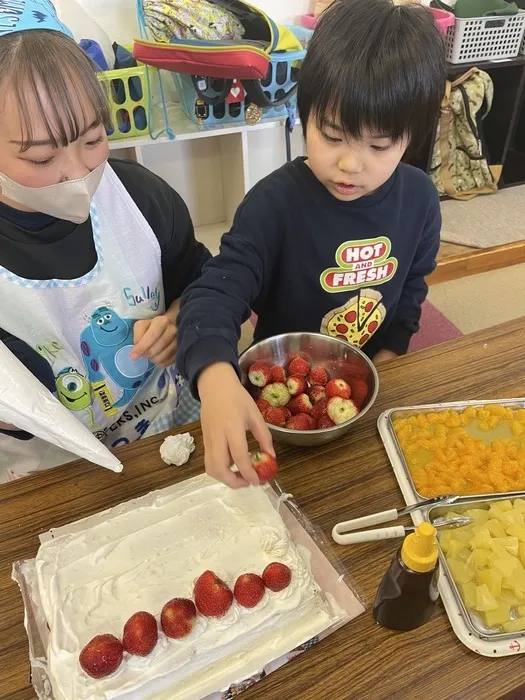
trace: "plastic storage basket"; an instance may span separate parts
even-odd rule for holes
[[[149,96],[148,83],[146,75],[146,66],[140,65],[135,67],[101,72],[98,75],[100,81],[106,84],[113,127],[107,131],[109,140],[141,136],[149,133],[148,116],[148,106]]]
[[[246,109],[249,104],[246,100],[242,102],[227,103],[223,101],[216,105],[203,105],[197,96],[191,76],[177,73],[172,73],[173,78],[185,113],[191,120],[200,125],[207,126],[215,126],[228,123],[244,123],[246,119]],[[272,53],[267,76],[261,82],[265,94],[272,100],[277,100],[292,88],[298,77],[298,62],[302,62],[306,54],[306,46],[313,32],[303,27],[295,26],[289,27],[301,42],[305,48],[294,52],[278,53]],[[264,109],[262,120],[284,117],[288,114],[286,104],[278,107]],[[289,102],[292,109],[296,109],[296,96],[294,95]],[[217,94],[219,94],[222,84],[220,79],[217,83]],[[213,89],[214,85],[213,79],[209,79]]]
[[[525,55],[525,34],[524,36],[519,53],[523,55]]]
[[[483,60],[496,60],[516,57],[522,44],[525,28],[525,11],[521,11],[517,14],[510,16],[498,16],[471,18],[466,19],[456,18],[455,25],[449,28],[446,35],[447,53],[447,58],[450,63],[459,64]]]

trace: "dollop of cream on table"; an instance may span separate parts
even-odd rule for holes
[[[160,455],[163,461],[169,465],[181,466],[187,463],[191,454],[195,449],[195,443],[194,438],[188,433],[171,436],[166,438],[160,448]]]

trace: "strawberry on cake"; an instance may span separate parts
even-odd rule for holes
[[[309,567],[309,552],[293,545],[288,530],[263,487],[233,490],[203,475],[83,520],[41,544],[36,560],[37,587],[40,607],[49,628],[47,671],[55,700],[198,700],[260,672],[267,663],[301,645],[341,620],[342,611],[322,595]]]

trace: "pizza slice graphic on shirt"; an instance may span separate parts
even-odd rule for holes
[[[381,301],[383,296],[374,289],[364,289],[354,296],[344,305],[332,310],[326,314],[322,321],[321,332],[329,336],[338,338],[358,347],[362,347],[380,327],[386,317],[386,310]]]

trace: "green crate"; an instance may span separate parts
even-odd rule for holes
[[[113,130],[108,130],[108,140],[136,137],[149,134],[148,114],[149,94],[148,83],[146,74],[147,66],[141,65],[136,67],[100,72],[98,76],[100,81],[106,86],[112,119]]]

